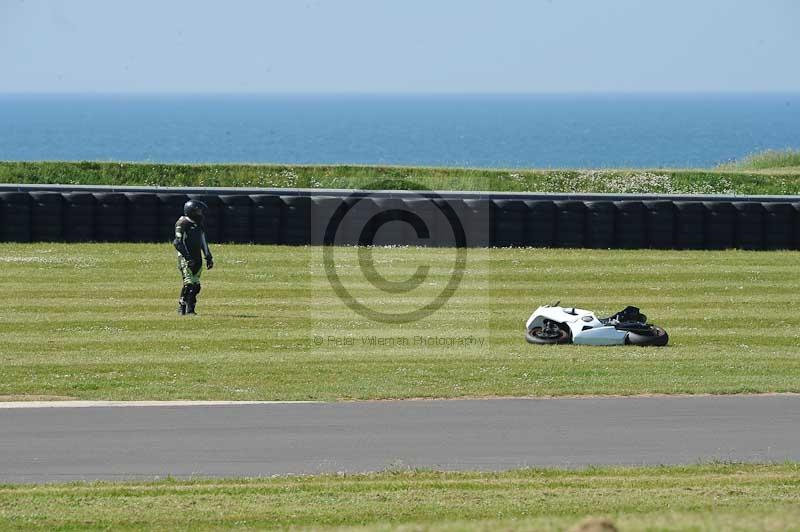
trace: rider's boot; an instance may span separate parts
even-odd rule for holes
[[[195,309],[197,301],[197,296],[201,289],[201,284],[193,284],[189,286],[189,295],[187,301],[186,314],[196,315]]]
[[[183,285],[180,294],[177,311],[179,315],[185,315],[187,312],[187,302],[190,290],[191,290],[190,285]]]

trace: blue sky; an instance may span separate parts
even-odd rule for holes
[[[394,92],[477,92],[800,91],[800,30],[800,2],[793,0],[675,0],[671,1],[621,0],[246,0],[216,1],[0,0],[0,92]]]

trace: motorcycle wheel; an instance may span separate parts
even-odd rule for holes
[[[526,332],[526,341],[532,344],[549,345],[569,343],[569,337],[567,332],[563,329],[559,329],[559,335],[543,334],[543,331],[541,327],[536,327]]]
[[[626,338],[626,343],[631,345],[646,346],[665,346],[668,342],[669,338],[667,332],[662,328],[653,325],[649,333],[633,332],[629,332]]]

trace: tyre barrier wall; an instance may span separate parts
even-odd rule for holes
[[[188,199],[200,199],[209,206],[205,225],[210,242],[300,245],[329,243],[340,244],[411,245],[485,247],[518,247],[708,249],[800,249],[800,201],[762,201],[757,198],[737,198],[727,201],[656,199],[549,199],[544,195],[514,198],[458,197],[443,198],[358,196],[346,195],[332,196],[223,193],[55,191],[41,189],[33,191],[0,191],[0,242],[166,242],[172,240],[174,224]],[[456,226],[464,230],[459,239]]]

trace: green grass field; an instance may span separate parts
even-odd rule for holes
[[[181,318],[173,312],[180,284],[173,251],[168,244],[1,244],[0,249],[0,395],[9,400],[51,396],[91,399],[207,399],[322,400],[433,397],[578,395],[593,394],[800,392],[800,252],[502,249],[469,249],[463,281],[440,311],[416,322],[396,324],[377,322],[354,313],[336,296],[323,271],[321,247],[215,246],[216,269],[205,272],[198,316]],[[524,322],[536,305],[556,301],[609,314],[633,303],[671,333],[668,348],[557,346],[530,346],[523,340]],[[414,310],[426,304],[445,284],[451,272],[454,249],[373,248],[377,271],[392,281],[407,278],[421,265],[430,266],[430,276],[407,295],[382,292],[363,279],[355,248],[335,248],[335,262],[345,288],[368,305],[382,311]]]
[[[789,172],[795,172],[800,171],[800,150],[784,149],[786,150],[769,150],[753,154],[739,161],[727,164],[720,165],[719,169],[737,170],[783,170]]]
[[[591,516],[609,519],[622,530],[796,530],[800,517],[800,468],[797,464],[773,465],[713,464],[687,467],[595,468],[573,471],[537,469],[493,474],[395,471],[366,475],[261,479],[182,481],[169,480],[143,483],[105,483],[27,486],[0,486],[0,528],[56,530],[99,529],[208,530],[214,529],[381,530],[427,531],[484,530],[565,530]]]
[[[375,189],[410,189],[513,192],[659,193],[774,195],[800,194],[800,151],[786,150],[766,152],[712,169],[609,169],[605,170],[571,169],[487,169],[329,165],[195,164],[166,164],[99,162],[0,162],[0,183],[169,186],[232,187]]]

